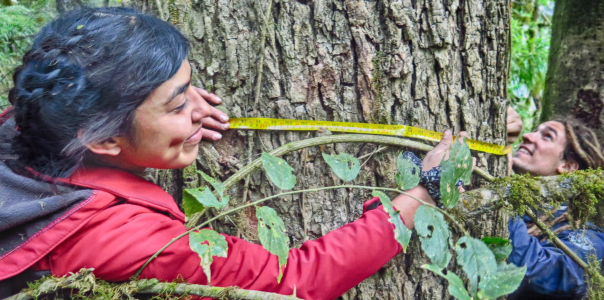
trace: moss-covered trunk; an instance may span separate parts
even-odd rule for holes
[[[451,128],[456,132],[467,130],[471,138],[501,144],[505,142],[506,87],[509,55],[509,0],[409,0],[349,1],[331,0],[309,1],[256,1],[234,0],[201,1],[171,0],[162,4],[161,13],[154,1],[137,2],[141,6],[160,14],[183,30],[193,43],[190,58],[194,73],[194,83],[219,95],[224,101],[224,107],[232,117],[264,117],[397,124],[406,124],[438,131]],[[289,142],[329,133],[257,132],[229,131],[220,142],[202,144],[197,164],[182,171],[159,173],[159,182],[178,199],[183,187],[199,185],[200,179],[194,172],[199,168],[212,175],[225,179],[264,151],[269,151]],[[343,190],[297,195],[269,203],[283,216],[294,248],[309,239],[314,239],[358,218],[362,211],[362,203],[371,197],[366,191]],[[398,256],[379,272],[345,294],[343,299],[436,299],[446,297],[446,284],[431,273],[418,268],[428,260],[420,253],[418,241],[414,241],[408,254]],[[321,153],[345,152],[359,156],[375,151],[377,144],[336,144],[323,147],[309,148],[284,156],[296,170],[299,189],[330,185],[338,182],[321,158]],[[381,186],[393,186],[395,159],[399,149],[389,149],[374,155],[364,167],[355,184]],[[243,181],[230,190],[235,202],[255,200],[278,192],[259,171],[251,176],[247,188]],[[505,234],[505,220],[497,213],[471,221],[471,230],[480,235]],[[227,220],[222,229],[254,241],[253,218],[245,213]],[[504,175],[507,166],[504,158],[478,153],[479,165],[497,176]]]
[[[603,110],[604,106],[604,2],[600,0],[557,0],[554,12],[549,62],[543,101],[542,121],[546,121],[556,116],[564,116],[571,115],[578,118],[597,131],[600,141],[604,142]]]

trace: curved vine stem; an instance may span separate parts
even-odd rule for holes
[[[197,230],[222,217],[248,207],[255,206],[263,202],[276,198],[293,194],[326,190],[342,188],[351,188],[390,191],[406,195],[424,205],[426,205],[439,211],[453,222],[465,235],[469,235],[469,232],[453,217],[444,210],[422,200],[416,197],[398,189],[355,185],[340,185],[338,186],[324,187],[286,192],[271,196],[252,202],[243,205],[221,213],[218,215],[190,229],[174,238],[160,249],[142,265],[133,276],[133,278],[138,279],[145,267],[162,252],[168,247],[181,238],[193,231]]]
[[[372,187],[353,185],[341,185],[337,186],[325,187],[310,189],[300,190],[282,193],[264,198],[232,209],[219,214],[192,228],[174,238],[160,249],[152,256],[147,260],[143,266],[141,266],[133,276],[134,279],[138,279],[145,267],[162,252],[168,247],[181,238],[193,231],[197,230],[218,219],[224,216],[248,207],[255,206],[263,202],[276,198],[288,195],[309,192],[341,188],[353,188],[377,190],[400,192],[400,190],[391,188]],[[412,197],[416,200],[418,198]]]
[[[319,137],[288,143],[268,153],[274,156],[281,156],[288,153],[305,148],[315,146],[334,143],[344,143],[361,142],[370,143],[391,145],[411,148],[427,152],[433,149],[432,146],[419,142],[397,137],[382,136],[358,134],[340,134],[334,135]],[[227,189],[246,177],[249,174],[260,167],[262,163],[261,158],[258,158],[235,173],[222,183]],[[486,171],[480,168],[474,168],[474,172],[491,183],[495,178]]]

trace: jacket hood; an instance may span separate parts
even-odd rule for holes
[[[90,197],[93,191],[89,189],[83,189],[71,186],[66,186],[34,179],[16,173],[6,165],[6,161],[0,161],[0,258],[26,241],[37,232],[48,225],[78,203]],[[14,122],[10,117],[0,127],[0,152],[6,154],[10,143],[10,138],[16,134]]]

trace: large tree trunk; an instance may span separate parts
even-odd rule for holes
[[[546,121],[554,117],[571,115],[583,121],[589,126],[596,129],[600,142],[604,143],[604,116],[603,112],[604,100],[604,2],[599,0],[557,0],[554,11],[549,63],[543,100],[542,121]]]
[[[501,144],[505,142],[506,87],[509,56],[509,0],[446,0],[350,1],[328,0],[306,1],[255,1],[235,0],[201,1],[171,0],[158,12],[154,1],[138,1],[138,5],[149,8],[176,25],[191,39],[192,47],[189,58],[194,70],[194,83],[219,95],[231,117],[264,117],[414,125],[439,132],[451,127],[455,132],[466,130],[471,138]],[[178,199],[183,187],[199,185],[201,180],[194,172],[199,168],[211,175],[225,179],[263,152],[267,152],[289,142],[330,133],[257,132],[229,131],[219,143],[202,143],[198,163],[179,172],[159,173],[159,182]],[[314,239],[358,218],[362,212],[362,203],[371,197],[366,191],[342,190],[290,196],[270,203],[284,218],[294,248],[309,239]],[[431,273],[420,268],[427,261],[415,239],[407,254],[399,255],[379,272],[344,295],[343,299],[432,299],[446,297],[446,284]],[[375,151],[377,144],[336,144],[323,147],[308,148],[285,156],[298,175],[297,190],[340,183],[321,158],[321,153],[346,152],[358,156]],[[366,164],[355,183],[376,186],[394,186],[395,158],[401,149],[390,149],[377,154]],[[261,172],[251,175],[247,188],[242,181],[230,191],[234,202],[248,201],[278,193]],[[496,212],[472,221],[471,230],[478,235],[505,235],[505,218]],[[249,224],[255,221],[246,213],[227,219],[223,229],[251,240],[255,239]],[[506,158],[476,153],[480,165],[496,176],[506,175]]]

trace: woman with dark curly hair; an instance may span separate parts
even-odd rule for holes
[[[228,116],[208,105],[207,101],[217,104],[221,101],[218,97],[191,85],[192,69],[187,60],[188,40],[168,23],[131,9],[119,8],[96,8],[69,12],[45,26],[37,36],[14,75],[14,86],[9,96],[12,107],[0,116],[0,198],[0,297],[16,293],[26,282],[46,274],[61,276],[85,268],[94,268],[95,276],[108,281],[124,281],[134,274],[157,250],[185,231],[184,216],[172,198],[158,186],[138,176],[147,168],[182,168],[194,162],[198,154],[198,144],[202,139],[217,140],[222,136],[214,130],[228,128]],[[373,199],[367,202],[361,218],[316,240],[304,243],[300,249],[292,249],[280,284],[276,279],[279,272],[277,258],[259,246],[226,235],[229,252],[227,258],[216,258],[211,266],[211,283],[216,286],[238,286],[242,288],[297,295],[306,299],[333,299],[374,273],[402,249],[393,236],[393,227],[386,212]],[[173,243],[144,269],[142,277],[171,281],[180,276],[191,283],[207,284],[198,254],[190,250],[188,237]],[[409,228],[413,228],[413,217],[420,203],[401,194],[392,201]],[[442,142],[426,156],[423,166],[428,170],[437,165],[453,139],[449,131]],[[418,186],[408,193],[434,204],[425,187]]]

